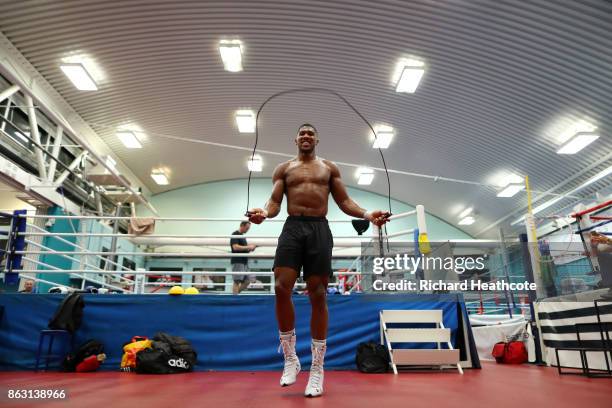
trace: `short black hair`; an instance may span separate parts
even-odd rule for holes
[[[299,134],[299,130],[304,127],[309,127],[313,129],[314,129],[315,133],[319,134],[318,133],[318,130],[312,125],[308,123],[305,123],[298,127],[298,132]]]
[[[250,226],[251,222],[249,221],[241,221],[240,224],[241,227],[246,225],[249,224]]]

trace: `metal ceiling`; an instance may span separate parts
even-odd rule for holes
[[[151,190],[157,192],[208,181],[246,177],[245,163],[254,135],[239,134],[232,115],[239,108],[256,108],[272,93],[296,87],[321,87],[336,90],[354,104],[371,122],[391,124],[396,130],[394,142],[385,153],[389,169],[488,183],[495,172],[508,171],[529,176],[534,190],[562,193],[572,190],[596,173],[612,165],[612,3],[605,1],[277,1],[14,1],[0,0],[0,30]],[[262,116],[260,149],[293,155],[295,128],[305,121],[315,124],[321,133],[320,156],[341,162],[381,167],[379,155],[370,146],[367,127],[333,96],[308,93],[283,97],[268,104]],[[391,173],[392,196],[409,203],[423,203],[429,212],[456,225],[458,211],[471,204],[478,213],[476,224],[463,229],[472,234],[495,232],[488,226],[512,213],[511,222],[525,211],[526,194],[507,199],[496,198],[494,189]],[[91,56],[105,73],[98,92],[78,92],[58,68],[62,58],[77,53]],[[582,118],[598,125],[600,139],[574,156],[559,156],[555,138],[562,127]],[[415,94],[396,94],[391,79],[398,58],[412,55],[426,60],[426,74]],[[245,46],[243,73],[225,72],[216,46],[221,39],[240,38]],[[148,134],[142,150],[126,150],[114,135],[115,127],[127,123],[136,123]],[[171,168],[171,185],[156,186],[148,175],[157,165]],[[283,155],[264,154],[264,177],[269,177],[275,165],[285,159]],[[379,172],[369,190],[386,194],[386,178]],[[612,183],[609,177],[576,194],[585,197]],[[342,166],[347,184],[355,185],[352,167]],[[542,214],[549,214],[569,203],[565,199]],[[204,143],[180,141],[168,137],[196,139]]]

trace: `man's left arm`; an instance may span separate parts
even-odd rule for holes
[[[326,160],[325,162],[330,169],[331,173],[330,182],[330,191],[334,200],[343,212],[350,216],[358,218],[365,218],[379,226],[387,222],[388,212],[379,210],[370,212],[362,208],[349,197],[345,186],[341,178],[340,172],[336,164]]]

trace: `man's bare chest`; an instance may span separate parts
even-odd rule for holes
[[[285,173],[285,183],[287,187],[295,187],[304,184],[315,184],[327,186],[329,184],[331,173],[328,167],[319,161],[314,163],[304,164],[302,163],[289,166]]]

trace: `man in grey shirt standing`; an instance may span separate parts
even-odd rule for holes
[[[231,257],[232,272],[245,272],[245,275],[233,275],[233,294],[238,294],[242,291],[248,288],[249,284],[255,280],[255,275],[247,274],[248,270],[248,257]],[[234,238],[230,239],[231,253],[248,253],[254,251],[256,247],[255,245],[249,245],[246,239],[242,238]],[[244,235],[250,228],[251,223],[248,221],[242,221],[240,224],[239,230],[234,231],[231,235]]]

